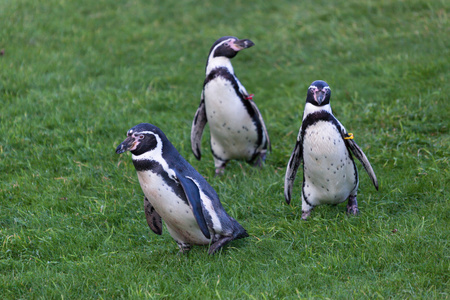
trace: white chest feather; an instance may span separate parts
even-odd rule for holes
[[[206,85],[204,91],[206,112],[211,134],[211,146],[214,152],[223,157],[228,159],[239,158],[248,158],[252,156],[256,147],[256,143],[258,139],[258,134],[256,126],[247,111],[230,82],[221,77],[217,77]]]
[[[305,183],[304,184],[304,193],[310,203],[316,205],[327,203],[339,203],[345,201],[353,190],[357,187],[356,173],[353,162],[349,156],[349,153],[341,136],[337,129],[331,122],[319,121],[306,129],[303,139],[303,150],[304,172]]]
[[[176,240],[180,242],[198,244],[208,244],[209,240],[204,236],[200,229],[189,205],[179,198],[177,194],[173,191],[171,187],[167,185],[161,177],[150,171],[143,172],[137,172],[139,181],[144,194],[161,217],[165,222],[171,236]]]

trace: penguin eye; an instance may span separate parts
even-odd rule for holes
[[[142,133],[140,136],[139,134],[139,139],[144,139],[144,135]]]

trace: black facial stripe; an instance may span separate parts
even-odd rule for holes
[[[314,92],[310,90],[308,90],[306,101],[308,103],[310,103],[314,105],[315,106],[323,106],[329,104],[330,102],[331,93],[330,90],[325,90],[325,95],[324,99],[320,105],[315,101],[314,96]]]
[[[225,36],[223,37],[222,37],[214,42],[214,43],[210,49],[209,54],[211,53],[211,52],[217,45],[226,40],[229,39],[233,38],[237,40],[237,38],[232,36]]]
[[[223,56],[231,59],[232,58],[236,56],[238,52],[237,52],[231,48],[229,44],[224,43],[224,44],[221,45],[214,50],[214,54],[213,57],[219,57]]]
[[[144,153],[152,150],[156,148],[158,142],[154,134],[143,134],[145,135],[144,139],[140,140],[139,143],[139,144],[135,150],[131,151],[134,155],[138,156]],[[139,132],[134,134],[138,134],[139,136]]]
[[[323,106],[329,104],[331,96],[331,90],[329,86],[326,82],[321,80],[317,80],[312,83],[308,89],[307,94],[306,102],[314,105],[316,106],[320,105],[315,101],[314,96],[314,94],[316,90],[321,90],[325,92],[325,96],[320,106]]]
[[[235,37],[231,36],[225,36],[215,41],[210,50],[208,55],[208,59],[210,56],[212,51],[215,51],[213,56],[216,57],[220,56],[224,56],[230,58],[232,58],[238,53],[229,47],[230,46],[220,45],[218,48],[217,45],[218,45],[226,40],[230,39],[239,40]],[[228,48],[229,50],[225,49]]]

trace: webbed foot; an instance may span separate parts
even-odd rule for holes
[[[351,214],[356,215],[359,213],[358,205],[356,195],[354,196],[350,195],[348,199],[347,208],[347,214]]]
[[[303,211],[302,209],[302,218],[303,220],[307,220],[307,219],[310,215],[313,209],[311,209],[307,211]]]
[[[179,250],[179,254],[183,254],[189,252],[191,249],[191,245],[187,243],[177,242],[180,252]]]

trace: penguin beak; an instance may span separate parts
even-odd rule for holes
[[[323,101],[325,97],[325,91],[323,90],[318,90],[314,93],[314,97],[317,103],[320,105]]]
[[[251,40],[247,39],[240,39],[242,40],[237,40],[232,43],[231,44],[232,49],[236,51],[239,51],[244,49],[249,48],[255,45]]]
[[[128,136],[116,149],[116,153],[118,154],[125,153],[123,152],[134,150],[137,145],[137,143],[133,137],[132,136]]]

